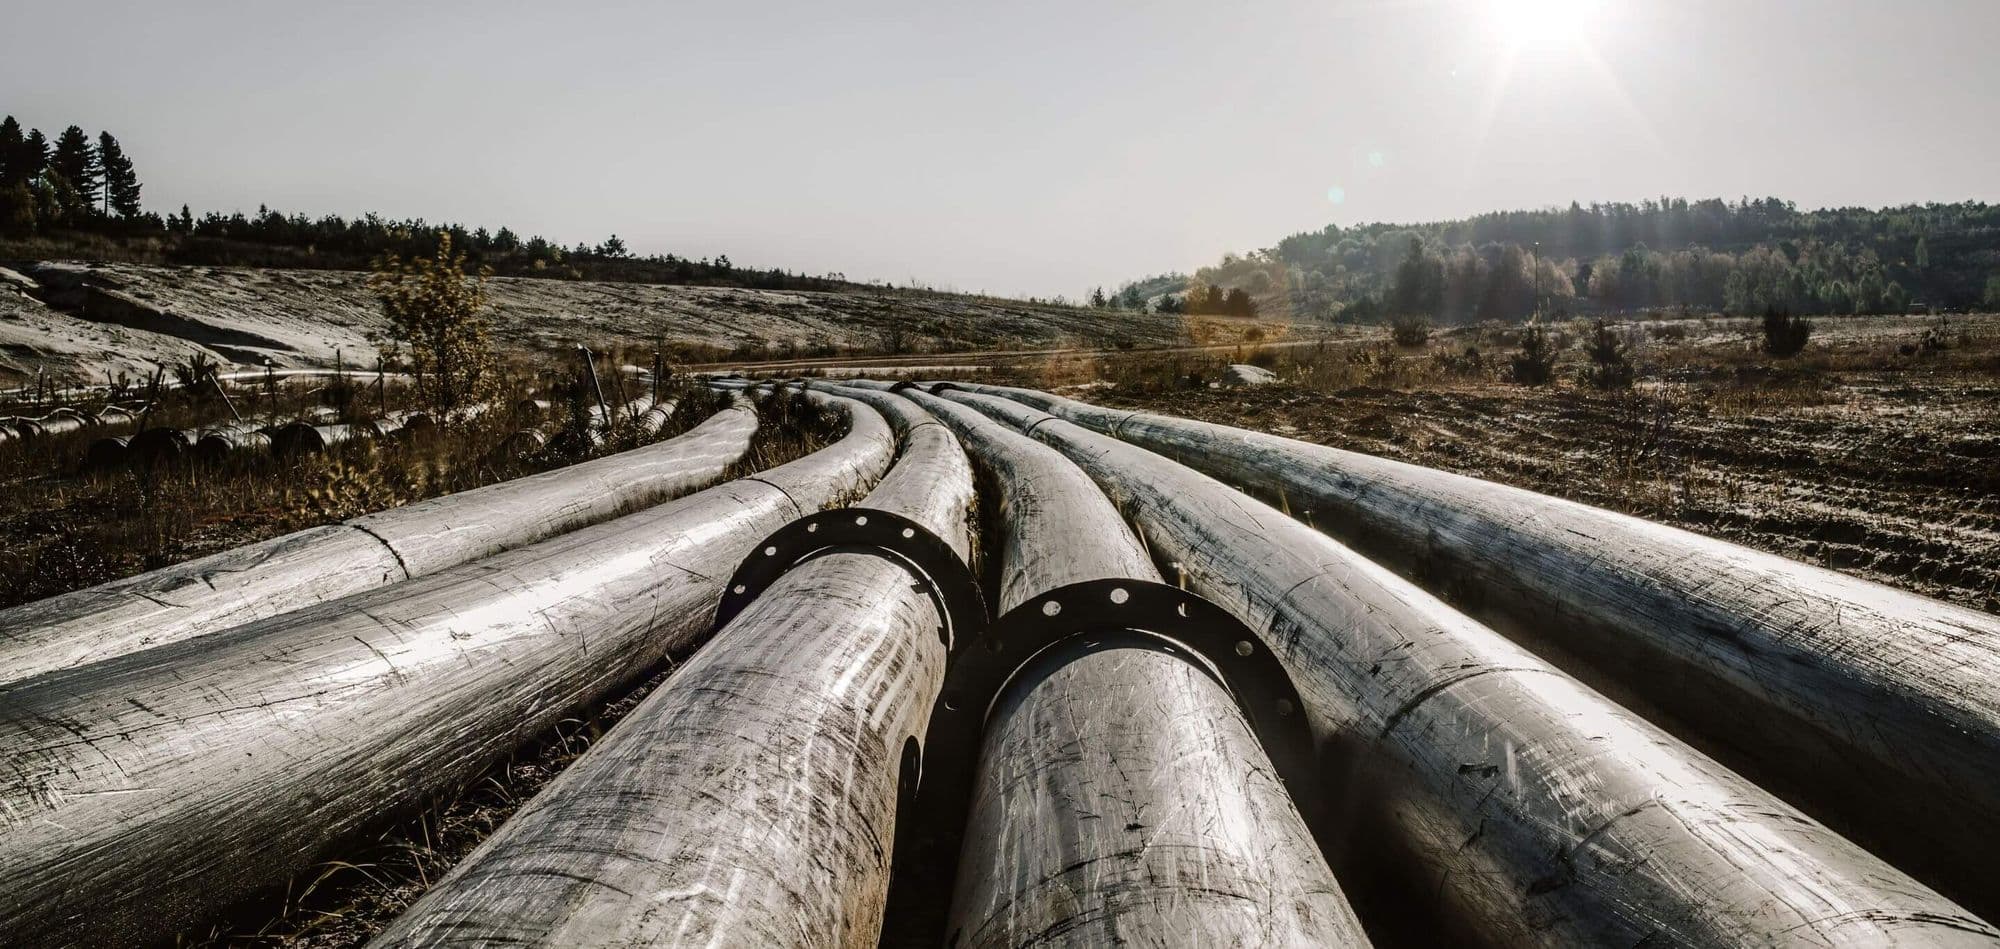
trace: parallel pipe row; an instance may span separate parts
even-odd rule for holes
[[[68,407],[56,409],[39,418],[12,417],[0,418],[0,444],[12,441],[24,441],[94,428],[102,428],[133,424],[136,417],[133,412],[115,405],[108,405],[95,411]]]
[[[707,630],[728,571],[774,528],[875,481],[889,462],[894,442],[877,413],[849,402],[850,432],[834,445],[795,462],[624,517],[411,580],[251,623],[205,638],[137,652],[21,682],[0,701],[0,744],[9,767],[0,772],[0,928],[14,945],[93,945],[162,939],[230,902],[288,879],[344,840],[457,788],[527,738],[630,681]],[[433,513],[406,553],[415,571],[450,541],[441,528],[480,521],[462,510]],[[485,513],[547,525],[545,491],[515,491]]]
[[[945,669],[945,610],[923,569],[874,549],[840,546],[788,569],[720,630],[713,641],[371,944],[377,946],[539,946],[681,944],[872,946],[880,929],[899,804],[921,765],[914,746],[938,693]],[[965,556],[972,483],[964,453],[943,429],[909,407],[879,404],[901,435],[896,465],[859,507],[832,513],[841,518],[899,518],[942,539],[949,557]]]
[[[714,633],[714,640],[379,937],[377,946],[758,943],[764,945],[1366,945],[1349,893],[1378,937],[1429,945],[1997,945],[2000,929],[1535,654],[1577,638],[1557,617],[1471,605],[1511,623],[1496,631],[1363,554],[1435,578],[1438,563],[1474,563],[1485,583],[1542,589],[1460,545],[1526,537],[1550,508],[1418,492],[1420,479],[1252,433],[1106,410],[1022,389],[856,382],[808,392],[849,417],[847,436],[805,459],[606,522],[657,494],[605,506],[661,445],[409,508],[243,550],[226,573],[187,574],[209,587],[172,606],[158,585],[106,586],[63,611],[0,611],[0,670],[96,635],[103,644],[0,689],[0,931],[31,947],[161,938],[308,866],[360,832],[455,790],[511,748]],[[999,618],[967,605],[969,452],[978,469]],[[1219,474],[1362,538],[1362,552],[1147,446]],[[1615,569],[1511,553],[1576,585],[1621,583]],[[1585,616],[1623,648],[1664,649],[1602,608]],[[381,574],[300,594],[329,563]],[[1512,536],[1478,532],[1504,510],[1525,511]],[[1820,645],[1813,671],[1865,661]],[[131,641],[139,624],[167,630],[168,645]],[[1779,699],[1757,692],[1741,708],[1767,714]],[[817,513],[873,485],[858,507]],[[36,642],[45,615],[67,627]]]
[[[1142,639],[1121,638],[1116,620],[1082,627],[1045,647],[995,695],[977,697],[985,720],[946,933],[917,934],[916,944],[1001,948],[1029,944],[1058,932],[1070,944],[1211,945],[1367,945],[1366,937],[1236,699],[1188,657]],[[1006,617],[1027,609],[1027,626],[1059,626],[1063,607],[1083,607],[1067,595],[1099,580],[1121,581],[1110,600],[1158,587],[1159,572],[1103,493],[1073,463],[959,405],[913,392],[909,396],[960,434],[979,461],[997,521],[1000,630],[1015,626]],[[968,651],[967,663],[1008,645],[996,641]],[[911,877],[939,872],[926,866]]]
[[[953,390],[945,394],[1027,431],[1082,466],[1140,527],[1153,550],[1190,587],[1230,609],[1285,658],[1321,737],[1335,749],[1329,776],[1344,788],[1361,852],[1336,852],[1336,866],[1363,879],[1392,871],[1408,914],[1438,928],[1432,938],[1483,944],[1672,945],[1732,946],[1773,941],[1824,944],[1992,944],[2000,931],[1800,812],[1406,581],[1275,509],[1156,454],[1005,399]]]
[[[1098,407],[1028,390],[962,384],[962,389],[1006,396],[1159,453],[1285,504],[1376,560],[1423,578],[1531,648],[1589,676],[1587,680],[1988,917],[2000,916],[2000,886],[1993,885],[1992,851],[2000,832],[2000,617],[1648,521],[1482,480],[1237,428]]]
[[[49,599],[0,610],[0,697],[11,681],[201,635],[375,587],[410,579],[579,528],[710,482],[745,454],[758,424],[753,408],[739,401],[680,436],[634,450],[295,533]]]

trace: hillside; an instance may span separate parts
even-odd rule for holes
[[[1165,345],[1179,338],[1179,320],[1167,315],[1088,309],[909,290],[780,290],[502,277],[487,284],[494,338],[504,347],[519,351],[571,346],[663,343],[684,358],[764,358],[852,352],[913,353],[1069,345]],[[32,377],[39,368],[57,378],[101,380],[106,372],[142,376],[158,362],[176,362],[198,352],[237,366],[307,366],[372,360],[384,323],[362,271],[160,266],[119,263],[31,262],[0,273],[0,381]]]
[[[1756,315],[1771,307],[1812,315],[1901,313],[1913,309],[1961,311],[2000,306],[2000,207],[1977,202],[1804,211],[1778,198],[1738,201],[1663,198],[1634,204],[1618,203],[1490,213],[1459,220],[1414,224],[1362,224],[1293,234],[1262,250],[1226,257],[1180,284],[1246,289],[1266,316],[1370,323],[1395,315],[1423,315],[1443,324],[1520,319],[1536,311],[1538,299],[1552,312],[1629,313],[1660,308]],[[1166,292],[1158,276],[1128,282],[1136,297]]]

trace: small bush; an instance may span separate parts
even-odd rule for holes
[[[1803,317],[1792,315],[1789,311],[1773,307],[1767,310],[1763,318],[1763,351],[1780,359],[1797,355],[1804,349],[1814,327],[1812,323]]]
[[[1636,374],[1627,356],[1625,344],[1601,317],[1595,322],[1592,334],[1585,346],[1585,351],[1592,364],[1585,372],[1585,381],[1602,390],[1630,389]]]
[[[1411,348],[1426,346],[1431,334],[1432,327],[1428,318],[1421,316],[1400,316],[1390,322],[1392,340],[1396,345]]]
[[[1530,324],[1521,335],[1521,351],[1511,359],[1512,377],[1516,383],[1529,386],[1544,386],[1552,380],[1558,349],[1545,330],[1537,325]]]

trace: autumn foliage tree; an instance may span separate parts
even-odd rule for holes
[[[494,378],[488,323],[481,311],[486,307],[484,283],[491,273],[482,267],[473,278],[466,275],[466,254],[454,251],[450,233],[440,231],[435,255],[405,260],[393,254],[380,259],[370,283],[390,324],[390,336],[400,348],[406,348],[415,374],[418,398],[442,421],[457,417],[461,410],[488,397]]]

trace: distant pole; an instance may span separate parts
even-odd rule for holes
[[[216,370],[211,369],[208,375],[209,380],[231,413],[233,419],[238,422],[242,421],[242,417],[234,405]]]
[[[582,344],[578,344],[578,351],[583,361],[586,376],[595,394],[600,409],[602,424],[609,425],[612,419],[594,363],[594,357],[590,350]]]
[[[1542,314],[1542,274],[1540,266],[1539,241],[1535,241],[1533,245],[1535,280],[1535,304],[1534,308],[1536,322],[1538,322]]]

